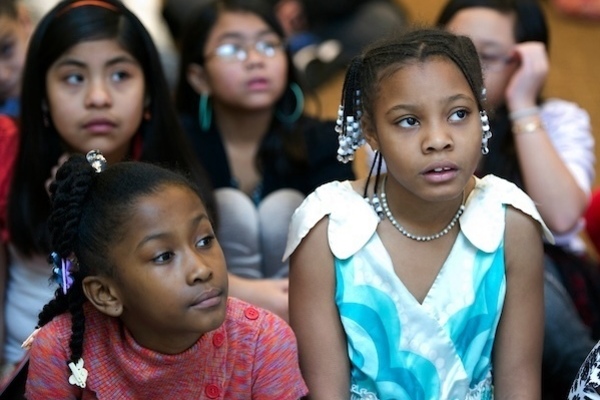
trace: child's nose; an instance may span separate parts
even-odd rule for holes
[[[211,267],[207,259],[200,255],[196,254],[188,260],[187,273],[187,280],[188,284],[192,285],[199,282],[206,282],[212,279],[213,272]]]
[[[451,136],[448,132],[445,131],[443,127],[439,126],[431,126],[426,134],[426,138],[424,142],[425,152],[434,151],[438,151],[452,148],[453,144]]]
[[[106,106],[111,104],[111,98],[109,90],[107,86],[104,82],[96,81],[92,81],[89,86],[87,94],[86,103],[87,106],[91,106],[98,107]]]

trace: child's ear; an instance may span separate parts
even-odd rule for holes
[[[193,89],[197,94],[210,94],[210,86],[208,83],[205,71],[203,67],[195,63],[191,63],[187,68],[186,73],[186,77],[188,82]]]
[[[361,118],[361,127],[363,134],[367,142],[373,150],[378,150],[379,148],[378,140],[373,122],[369,115],[365,113]]]
[[[82,285],[85,295],[88,299],[100,312],[113,317],[119,317],[123,310],[123,305],[120,298],[120,294],[114,282],[114,280],[107,277],[99,276],[88,276],[83,279]]]

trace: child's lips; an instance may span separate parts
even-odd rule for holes
[[[109,133],[114,129],[116,125],[113,121],[106,119],[95,119],[87,122],[83,125],[84,129],[89,132],[98,134]]]
[[[248,88],[252,90],[262,90],[268,88],[269,84],[269,80],[265,78],[256,78],[249,80],[247,84]]]
[[[205,291],[195,298],[191,304],[191,307],[196,308],[205,309],[213,307],[219,305],[222,301],[222,290],[214,288],[210,289]]]
[[[458,169],[455,165],[451,164],[437,164],[428,167],[424,171],[422,175],[429,181],[439,183],[448,181],[455,178],[458,173]]]

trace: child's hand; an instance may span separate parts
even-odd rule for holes
[[[56,165],[51,169],[50,177],[45,181],[45,187],[46,191],[48,194],[49,197],[50,195],[50,186],[55,179],[56,173],[61,166],[67,161],[70,155],[71,154],[65,153],[63,153],[59,158]]]
[[[549,69],[549,64],[548,57],[545,45],[540,42],[527,42],[518,44],[515,48],[516,55],[519,61],[519,66],[512,77],[507,87],[506,92],[507,105],[510,111],[513,111],[535,106],[537,102],[537,98],[546,80]]]

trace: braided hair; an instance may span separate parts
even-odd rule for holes
[[[82,155],[74,155],[60,167],[50,188],[52,208],[48,223],[52,247],[61,258],[74,260],[75,267],[72,271],[73,283],[65,293],[59,288],[50,302],[44,306],[39,316],[38,327],[42,327],[58,315],[68,312],[71,314],[72,332],[69,345],[71,353],[67,365],[72,362],[76,363],[82,357],[85,326],[84,305],[87,300],[82,285],[84,277],[96,275],[114,277],[118,276],[118,268],[110,255],[113,244],[122,238],[124,227],[140,197],[156,193],[168,185],[177,185],[191,189],[202,199],[201,190],[186,177],[177,172],[144,162],[121,162],[109,167],[104,171],[98,174]]]
[[[352,124],[360,123],[363,118],[373,115],[373,104],[381,84],[386,78],[408,63],[423,62],[432,58],[439,58],[446,59],[454,63],[461,71],[473,93],[480,111],[484,111],[484,85],[481,67],[475,46],[469,38],[455,35],[437,28],[418,28],[414,27],[399,34],[375,43],[361,55],[356,57],[351,63],[347,71],[343,87],[340,111],[338,119],[338,129],[341,139],[349,133],[354,134]],[[375,183],[375,192],[377,188],[381,167],[381,155],[377,153],[372,165],[364,191],[364,197],[366,197],[371,176],[376,166],[377,172]]]

